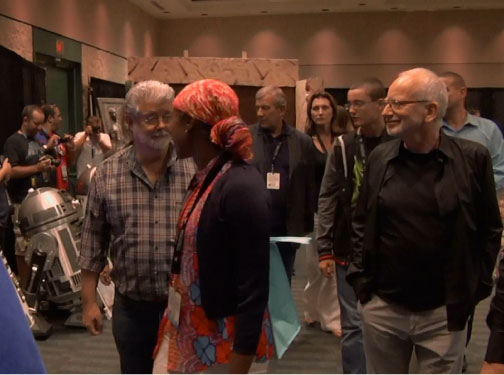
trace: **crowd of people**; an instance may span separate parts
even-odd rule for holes
[[[467,90],[463,77],[450,71],[439,75],[419,67],[400,73],[387,90],[378,78],[367,78],[350,86],[346,108],[339,106],[329,92],[316,91],[307,98],[307,123],[304,133],[286,122],[287,97],[281,88],[268,86],[258,90],[255,99],[257,123],[249,126],[240,118],[238,97],[229,85],[209,78],[188,84],[176,97],[170,85],[155,81],[138,82],[126,95],[122,133],[129,133],[132,143],[115,148],[109,135],[102,132],[99,117],[89,117],[84,131],[72,136],[58,134],[63,114],[56,105],[28,106],[23,109],[21,129],[6,140],[0,178],[0,189],[7,190],[15,208],[32,188],[47,186],[70,189],[68,168],[77,166],[77,175],[90,165],[98,167],[90,185],[81,242],[83,321],[93,336],[103,331],[102,313],[96,301],[96,286],[110,256],[115,289],[112,329],[123,373],[225,373],[264,372],[275,353],[271,316],[268,309],[270,237],[312,237],[306,249],[307,283],[304,292],[304,324],[320,328],[341,338],[343,373],[407,373],[414,351],[420,373],[460,373],[463,368],[476,304],[491,295],[494,286],[493,273],[501,245],[502,221],[498,203],[504,188],[504,139],[496,123],[468,113],[465,106]],[[496,291],[487,321],[491,331],[482,372],[504,371],[504,260],[500,260]],[[278,248],[288,280],[292,280],[298,243],[278,242]],[[8,228],[9,214],[0,207],[0,228]]]

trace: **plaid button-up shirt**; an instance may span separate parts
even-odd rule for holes
[[[160,177],[156,184],[152,185],[141,166],[136,160],[134,146],[130,146],[107,159],[98,167],[89,189],[88,200],[82,235],[79,263],[82,268],[90,271],[101,272],[105,265],[109,247],[113,266],[111,275],[117,290],[121,294],[135,300],[155,301],[167,298],[171,263],[179,213],[189,182],[197,170],[192,159],[176,160],[174,155],[168,163],[166,173]]]

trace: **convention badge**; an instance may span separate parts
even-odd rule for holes
[[[279,173],[269,172],[271,173],[267,173],[267,189],[274,190],[279,190],[280,188],[280,173]]]
[[[68,180],[68,175],[67,166],[64,164],[62,164],[61,167],[61,171],[63,180],[66,181]]]
[[[177,292],[174,286],[169,286],[168,309],[168,316],[172,324],[176,327],[178,327],[179,323],[181,307],[181,293]]]

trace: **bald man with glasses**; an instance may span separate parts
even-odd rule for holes
[[[491,158],[486,148],[477,143],[451,137],[440,131],[448,101],[446,87],[438,76],[426,69],[418,68],[400,74],[390,86],[387,99],[381,101],[388,134],[398,138],[377,147],[368,159],[363,185],[353,220],[353,240],[354,248],[347,278],[352,285],[361,304],[361,314],[368,373],[407,373],[413,350],[416,355],[419,373],[461,373],[468,317],[477,302],[490,295],[492,288],[492,271],[499,248],[502,228],[495,192]]]

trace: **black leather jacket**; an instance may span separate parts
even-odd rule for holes
[[[485,357],[485,361],[492,363],[504,363],[504,343],[504,256],[502,256],[500,260],[498,269],[499,275],[496,286],[495,294],[492,300],[490,310],[487,319],[487,324],[490,330],[490,335],[487,350]]]

